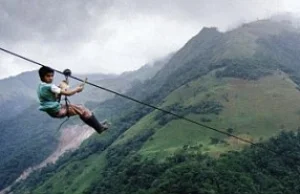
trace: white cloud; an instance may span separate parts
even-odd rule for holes
[[[287,11],[295,13],[300,12],[300,2],[291,0],[287,1],[279,0],[197,0],[164,0],[160,1],[146,0],[116,0],[112,1],[104,0],[92,0],[87,3],[79,0],[73,1],[40,1],[36,0],[30,1],[12,0],[5,2],[0,2],[0,11],[1,15],[0,26],[0,46],[12,50],[36,60],[59,69],[70,68],[75,72],[85,73],[90,72],[112,72],[116,73],[136,69],[148,62],[178,49],[193,36],[200,31],[203,26],[216,26],[224,31],[241,22],[254,20],[258,18],[269,17],[274,14]],[[0,54],[0,78],[36,68],[36,66],[10,57],[4,54]],[[18,12],[15,10],[24,10]]]

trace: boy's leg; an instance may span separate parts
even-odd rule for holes
[[[87,119],[91,117],[92,116],[92,112],[88,109],[85,107],[81,105],[79,105],[69,104],[68,106],[68,110],[67,114],[69,114],[69,116],[79,115],[81,119]]]
[[[79,105],[70,104],[69,107],[69,113],[68,111],[69,116],[79,115],[79,116],[84,123],[85,123],[96,130],[98,133],[102,133],[104,131],[108,129],[108,127],[107,125],[103,123],[99,123],[99,122],[90,110],[83,106]]]
[[[63,118],[67,116],[72,116],[79,115],[81,118],[86,119],[87,119],[92,116],[91,110],[90,112],[87,108],[83,107],[85,106],[69,104],[68,107],[68,111],[66,105],[62,105],[61,109],[60,110],[56,115],[52,115],[53,117],[58,118]]]

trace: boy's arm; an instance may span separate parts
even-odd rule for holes
[[[81,86],[79,86],[74,89],[67,90],[63,90],[55,85],[52,85],[51,87],[51,91],[56,94],[59,94],[67,96],[71,96],[82,91],[83,89],[83,87]]]
[[[60,94],[67,96],[71,96],[82,91],[83,89],[83,87],[81,86],[76,87],[75,89],[65,90],[61,90],[61,93]]]

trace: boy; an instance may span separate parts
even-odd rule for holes
[[[100,123],[98,121],[95,117],[91,111],[84,107],[79,105],[69,104],[67,109],[66,105],[61,105],[58,101],[58,97],[56,97],[60,95],[71,96],[75,94],[82,92],[83,88],[83,84],[79,86],[74,89],[65,90],[52,84],[54,75],[54,70],[48,67],[43,66],[39,70],[39,75],[42,82],[39,84],[37,92],[40,101],[40,105],[39,110],[43,111],[47,113],[54,118],[62,118],[68,116],[72,116],[79,115],[82,121],[88,125],[96,130],[99,134],[108,129],[108,125],[106,122]]]

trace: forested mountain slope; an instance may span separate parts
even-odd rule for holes
[[[297,171],[298,167],[295,163],[261,149],[250,148],[244,143],[198,126],[126,100],[116,97],[94,106],[98,117],[109,117],[113,124],[111,130],[100,136],[94,136],[82,145],[80,149],[61,158],[57,163],[35,173],[25,181],[16,185],[12,190],[18,193],[168,193],[299,193],[299,188],[294,186],[298,184]],[[299,71],[298,56],[300,45],[300,31],[287,22],[269,19],[249,23],[227,32],[221,33],[215,28],[204,28],[181,49],[173,55],[167,64],[151,79],[136,85],[125,94],[130,96],[235,135],[257,143],[264,141],[267,147],[293,156],[292,160],[299,157],[299,139],[296,133],[299,126],[300,112]],[[278,138],[274,138],[283,131],[293,131],[289,133],[282,133]]]

